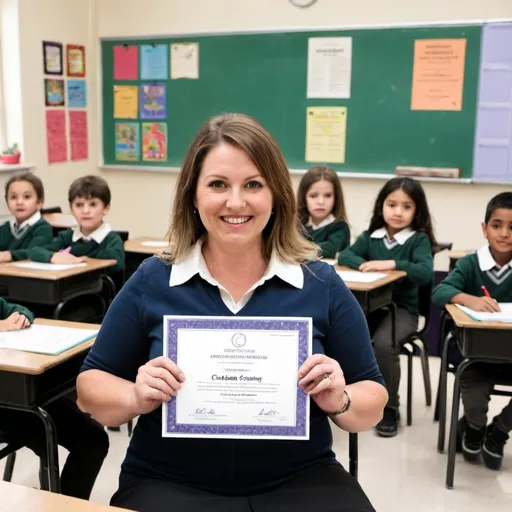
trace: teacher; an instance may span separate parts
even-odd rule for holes
[[[296,203],[289,173],[281,151],[272,136],[252,118],[238,113],[213,117],[203,125],[188,148],[178,180],[169,237],[171,254],[146,260],[117,295],[106,316],[77,381],[79,407],[107,426],[118,426],[140,415],[121,470],[118,489],[110,504],[143,512],[228,511],[232,512],[369,511],[374,510],[358,483],[335,461],[329,418],[340,429],[356,432],[372,428],[380,421],[388,396],[373,354],[366,322],[359,305],[332,266],[316,260],[318,248],[304,238],[298,226]],[[162,403],[173,400],[187,378],[174,361],[163,356],[163,315],[266,317],[312,317],[313,354],[300,366],[297,377],[301,392],[311,395],[310,440],[191,439],[162,437]]]

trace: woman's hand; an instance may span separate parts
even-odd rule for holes
[[[393,260],[374,260],[372,261],[368,261],[361,264],[358,271],[364,272],[381,271],[396,270],[396,262]]]
[[[134,388],[134,396],[135,404],[139,414],[146,414],[151,412],[161,405],[161,403],[170,401],[173,396],[175,396],[185,380],[184,374],[175,363],[166,357],[161,356],[150,361],[139,368]]]
[[[332,413],[338,411],[342,406],[344,402],[344,392],[346,385],[344,375],[337,361],[322,354],[314,354],[305,361],[299,370],[299,380],[298,384],[302,387],[305,393],[309,394],[320,408],[327,413]]]
[[[30,322],[28,318],[18,312],[13,312],[9,317],[4,320],[0,321],[0,332],[4,332],[20,330],[30,326]]]

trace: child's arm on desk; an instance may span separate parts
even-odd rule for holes
[[[41,246],[33,247],[28,250],[28,258],[33,261],[45,263],[49,263],[51,260],[53,255],[59,251],[68,247],[71,243],[71,238],[72,234],[70,229],[65,231],[61,232],[48,244]]]
[[[32,228],[34,230],[31,234],[30,242],[29,242],[27,247],[23,249],[11,250],[10,253],[12,261],[17,261],[27,259],[29,258],[28,253],[30,248],[45,246],[51,243],[53,235],[52,227],[47,223],[42,223]]]
[[[115,266],[107,268],[109,273],[115,273],[122,270],[125,265],[125,254],[123,242],[119,235],[115,233],[110,233],[109,235],[98,249],[98,250],[94,256],[97,259],[113,259],[117,262]]]
[[[342,251],[338,258],[339,265],[346,266],[357,270],[368,259],[369,243],[369,233],[366,231],[361,234],[351,246]]]
[[[8,303],[4,298],[0,298],[0,321],[0,332],[3,332],[22,329],[29,326],[33,322],[34,318],[33,313],[24,307],[19,305]]]

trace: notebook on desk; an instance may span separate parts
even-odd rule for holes
[[[384,278],[386,274],[375,272],[370,272],[348,271],[337,271],[337,274],[344,280],[342,281],[357,283],[371,283]]]
[[[500,308],[501,312],[492,313],[486,312],[475,311],[469,308],[457,304],[456,306],[460,309],[467,315],[471,318],[476,321],[493,322],[512,323],[512,303],[499,303]]]
[[[17,331],[7,332],[0,333],[0,348],[12,349],[48,355],[58,355],[63,352],[93,338],[97,335],[98,331],[94,330],[79,329],[73,328],[34,324],[29,328]]]
[[[66,264],[40,263],[38,262],[28,261],[30,262],[16,263],[11,264],[16,267],[35,270],[41,270],[52,271],[67,270],[86,266],[86,263]]]

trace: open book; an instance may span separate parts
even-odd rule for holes
[[[512,323],[512,303],[499,303],[500,308],[501,312],[492,313],[475,311],[469,308],[457,304],[457,307],[463,311],[467,315],[474,320],[478,321],[493,322],[497,322]]]

